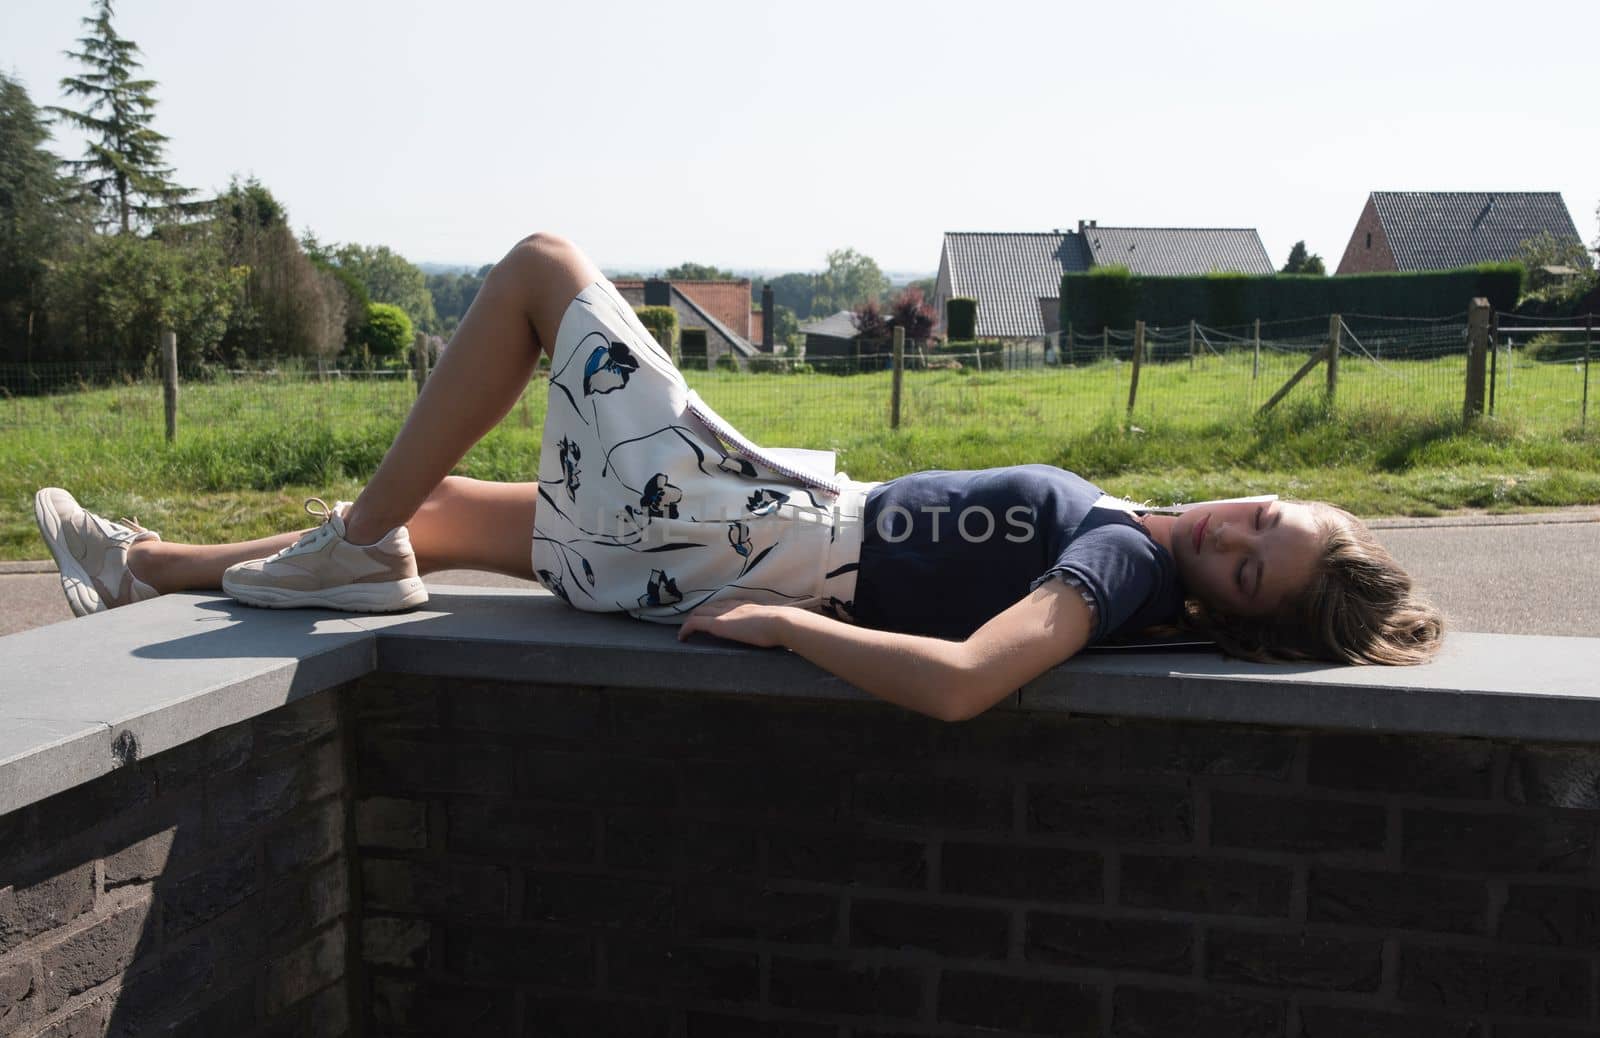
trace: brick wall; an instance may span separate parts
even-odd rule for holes
[[[1344,274],[1396,271],[1396,261],[1378,215],[1375,204],[1369,194],[1355,229],[1335,273]]]
[[[346,851],[345,752],[338,712],[341,696],[331,689],[145,760],[127,740],[119,748],[131,762],[96,780],[0,818],[0,1037],[169,1034],[173,1036],[336,1035],[347,1033],[349,1001],[345,981],[350,866]]]
[[[505,1035],[818,1036],[1010,1035],[1447,1036],[1518,1038],[1595,1033],[1600,897],[1595,847],[1600,815],[1600,752],[1591,747],[993,713],[949,726],[886,705],[794,702],[639,691],[380,678],[353,689],[364,999],[376,1033]]]

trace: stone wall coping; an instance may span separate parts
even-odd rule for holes
[[[637,621],[617,614],[581,614],[542,590],[434,587],[429,607],[403,614],[372,616],[315,610],[254,610],[213,595],[181,594],[0,638],[0,816],[95,778],[131,760],[155,754],[307,695],[373,672],[834,700],[872,700],[867,694],[786,650],[753,648],[704,637],[678,642],[675,627]],[[993,709],[1575,742],[1600,742],[1600,639],[1452,633],[1438,661],[1412,668],[1246,663],[1211,652],[1085,653],[1049,671]]]

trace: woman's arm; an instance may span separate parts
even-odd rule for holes
[[[714,603],[695,611],[679,629],[680,640],[697,631],[757,645],[782,645],[875,696],[941,720],[958,721],[978,715],[1021,686],[1082,649],[1090,634],[1090,610],[1078,592],[1059,581],[1050,581],[998,615],[963,642],[863,628],[800,609],[744,603]]]

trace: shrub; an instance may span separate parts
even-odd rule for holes
[[[723,370],[737,372],[741,370],[738,364],[737,360],[732,352],[724,352],[718,356],[715,365],[718,370]]]
[[[411,320],[399,306],[382,303],[371,303],[368,308],[366,321],[363,326],[361,341],[375,357],[390,358],[400,356],[412,344],[413,330]]]
[[[969,297],[953,297],[946,301],[945,312],[946,335],[949,340],[969,341],[976,338],[977,299]]]
[[[677,341],[678,320],[676,311],[667,306],[642,306],[634,309],[643,326],[652,333],[658,343],[665,341],[669,354]]]

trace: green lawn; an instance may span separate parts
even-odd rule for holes
[[[1600,503],[1600,420],[1579,430],[1583,380],[1580,363],[1501,362],[1496,416],[1465,432],[1460,427],[1463,360],[1341,362],[1336,409],[1324,407],[1324,371],[1314,371],[1267,417],[1254,412],[1302,361],[1302,355],[1266,352],[1256,374],[1248,352],[1144,366],[1132,421],[1125,421],[1130,365],[1108,361],[1071,369],[907,372],[900,430],[888,429],[891,378],[887,372],[849,376],[689,373],[690,383],[727,418],[760,444],[834,449],[851,477],[872,481],[923,468],[972,468],[1040,461],[1068,467],[1125,496],[1166,502],[1266,491],[1327,499],[1364,514],[1433,514],[1458,507],[1525,508]],[[133,384],[48,397],[0,399],[0,560],[41,556],[29,505],[39,485],[65,485],[90,508],[112,515],[130,514],[172,539],[215,541],[259,536],[298,524],[303,496],[351,497],[377,464],[415,395],[411,385],[398,381],[186,383],[181,392],[178,440],[165,444],[159,385]],[[520,404],[460,465],[461,474],[504,480],[535,479],[544,387],[537,381]]]

